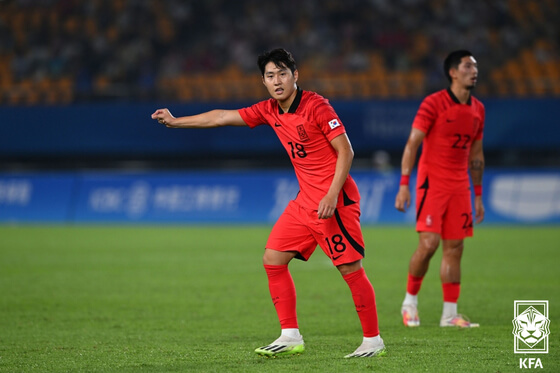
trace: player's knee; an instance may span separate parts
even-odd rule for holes
[[[430,235],[428,236],[421,236],[419,242],[417,251],[417,255],[421,255],[425,259],[430,259],[435,253],[438,247],[440,242],[438,237]]]
[[[263,265],[285,265],[289,263],[297,253],[293,252],[283,252],[269,249],[265,249],[263,256]]]
[[[444,241],[443,248],[443,254],[449,256],[461,256],[463,251],[464,245],[464,244],[463,240],[454,240],[450,241]]]
[[[361,260],[358,260],[358,261],[351,263],[339,265],[337,267],[342,276],[352,273],[361,269],[362,268],[362,264]]]
[[[275,257],[271,252],[271,250],[265,249],[263,256],[263,265],[275,265],[276,263]]]

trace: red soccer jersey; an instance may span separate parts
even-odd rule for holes
[[[417,183],[424,183],[428,179],[429,187],[450,191],[467,191],[469,187],[468,162],[471,145],[474,140],[481,140],[483,136],[485,113],[484,105],[472,95],[466,104],[461,104],[449,88],[427,96],[422,102],[411,127],[421,130],[426,134],[422,146],[422,154],[419,161]]]
[[[341,121],[328,101],[316,93],[299,89],[297,94],[288,112],[284,114],[275,99],[269,99],[239,110],[240,115],[248,126],[252,128],[262,124],[267,124],[274,130],[286,150],[293,165],[300,188],[296,201],[305,208],[317,210],[319,202],[326,194],[331,184],[336,169],[337,154],[329,142],[346,131]],[[358,202],[360,198],[357,186],[349,174],[338,198],[337,207],[354,202]]]

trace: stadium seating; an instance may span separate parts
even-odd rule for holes
[[[560,6],[556,0],[529,1],[517,0],[486,1],[476,0],[466,3],[419,0],[378,1],[358,0],[348,1],[346,7],[336,0],[309,0],[299,13],[283,13],[274,6],[264,7],[255,1],[241,0],[232,5],[226,0],[211,0],[200,2],[161,1],[157,7],[148,2],[99,0],[87,2],[50,0],[38,2],[18,1],[0,2],[0,31],[3,35],[0,44],[0,105],[52,105],[109,100],[132,101],[160,100],[177,101],[243,101],[266,97],[254,61],[257,53],[280,44],[292,51],[301,67],[301,84],[332,99],[403,99],[418,98],[446,84],[441,69],[441,59],[450,49],[460,45],[472,50],[480,63],[479,96],[496,97],[560,97],[560,53],[557,21],[560,17]],[[302,4],[295,0],[286,0],[285,8]],[[398,9],[409,9],[415,17],[399,14]],[[245,22],[235,23],[233,17],[241,17]]]

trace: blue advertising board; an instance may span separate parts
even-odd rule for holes
[[[292,171],[253,171],[194,171],[125,173],[109,172],[0,173],[0,222],[7,223],[45,222],[50,223],[126,223],[221,224],[225,223],[250,224],[272,224],[282,212],[289,200],[295,198],[299,189],[297,181]],[[524,170],[490,169],[485,172],[483,187],[486,214],[485,223],[538,224],[560,224],[560,170]],[[415,220],[414,202],[414,187],[412,206],[406,213],[399,212],[393,207],[400,177],[396,170],[384,172],[358,170],[351,172],[358,185],[361,195],[362,224],[413,224]],[[413,174],[411,186],[415,186]]]
[[[70,173],[19,173],[17,174],[0,174],[0,221],[5,222],[67,222],[71,220],[73,212],[72,200],[77,189],[77,175]]]
[[[78,157],[111,156],[116,157],[125,155],[129,159],[134,157],[187,155],[196,156],[217,156],[240,155],[255,157],[265,154],[276,154],[283,156],[282,149],[273,131],[263,125],[253,129],[228,127],[211,130],[172,130],[150,119],[152,111],[162,106],[168,106],[172,113],[179,115],[191,115],[216,108],[235,109],[248,106],[252,103],[199,103],[166,105],[161,103],[105,103],[59,107],[0,107],[0,116],[4,119],[0,129],[0,156],[12,159],[21,156],[74,156]],[[560,136],[549,136],[557,131],[557,123],[549,118],[560,118],[560,100],[556,99],[488,99],[483,101],[486,108],[485,147],[487,151],[513,148],[558,151],[560,147]],[[333,105],[345,126],[356,154],[369,155],[378,150],[401,151],[408,137],[413,119],[420,104],[419,100],[374,100],[370,101],[332,101]]]

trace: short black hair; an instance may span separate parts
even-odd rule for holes
[[[288,68],[294,73],[297,68],[295,61],[291,53],[283,48],[277,48],[259,55],[257,63],[262,75],[264,76],[265,69],[266,65],[270,62],[274,62],[275,65],[280,68]]]
[[[468,56],[474,56],[471,52],[467,50],[457,50],[450,53],[446,58],[443,65],[444,73],[448,80],[452,83],[452,79],[448,71],[452,68],[457,68],[461,62],[462,58]]]

